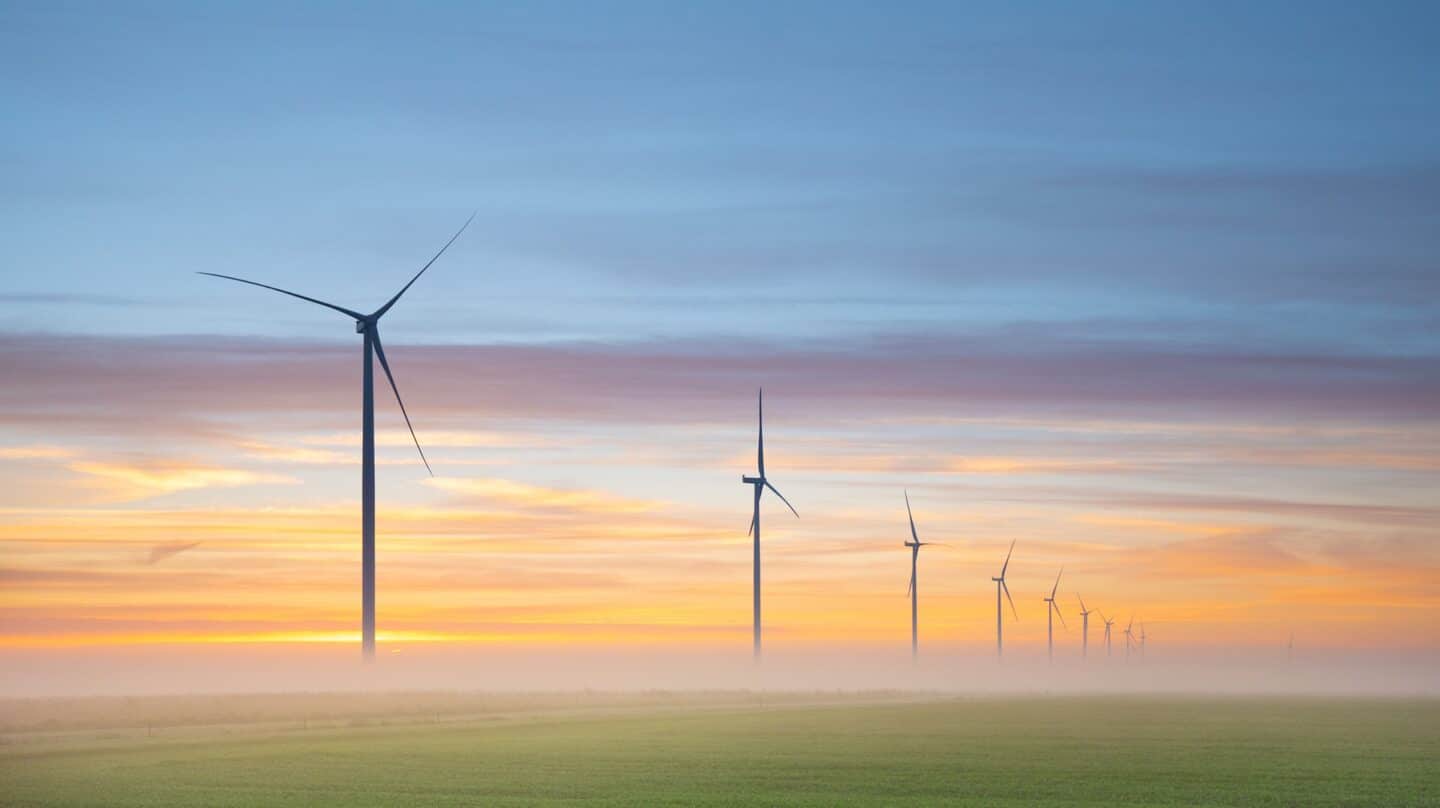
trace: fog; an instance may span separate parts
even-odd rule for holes
[[[1170,649],[1152,646],[1143,659],[1135,652],[1127,662],[1121,649],[1108,659],[1100,652],[1083,661],[1077,653],[1046,662],[1043,648],[1016,648],[998,663],[993,648],[944,648],[911,659],[908,648],[775,648],[757,665],[746,649],[629,647],[612,649],[494,648],[429,644],[391,645],[371,666],[360,663],[358,647],[347,644],[315,644],[8,650],[0,653],[0,697],[13,698],[232,693],[446,691],[507,693],[597,691],[925,691],[945,693],[1114,693],[1440,695],[1440,654],[1433,650],[1294,649]]]

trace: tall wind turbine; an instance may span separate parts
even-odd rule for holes
[[[910,597],[912,602],[912,659],[918,658],[918,594],[917,571],[918,553],[921,546],[939,544],[934,542],[922,542],[918,539],[918,535],[906,490],[905,497],[910,529],[913,541],[905,542],[904,546],[912,550],[912,572],[907,593]]]
[[[1133,634],[1132,630],[1134,622],[1133,615],[1124,631],[1125,641],[1125,658],[1128,663],[1131,650],[1133,643]]]
[[[373,661],[375,650],[375,493],[374,448],[373,358],[377,358],[388,380],[422,460],[428,470],[433,474],[408,417],[383,349],[378,329],[379,321],[405,293],[466,229],[474,218],[474,213],[451,238],[394,296],[373,312],[365,314],[277,287],[228,275],[206,272],[200,274],[234,281],[274,291],[330,309],[354,319],[356,333],[363,334],[362,451],[362,656],[366,662]]]
[[[1108,619],[1100,612],[1100,616],[1104,624],[1104,642],[1107,659],[1112,655],[1112,626],[1116,621],[1113,619]]]
[[[1082,618],[1082,659],[1088,658],[1088,616],[1092,611],[1087,610],[1082,597],[1077,594],[1077,598],[1081,606],[1080,614]]]
[[[1016,612],[1015,607],[1007,586],[1005,577],[1009,561],[1013,552],[1015,541],[1013,540],[999,576],[991,578],[997,585],[997,659],[1003,658],[1003,612],[1001,600],[1002,592],[1011,605],[1013,617],[1018,621],[1018,612]]]
[[[1049,661],[1053,663],[1053,616],[1060,616],[1062,625],[1068,629],[1058,608],[1055,598],[1060,578],[1063,573],[1063,566],[1058,574],[1050,596],[1043,599],[1047,604],[1047,648]]]
[[[763,431],[763,389],[759,391],[757,460],[758,476],[742,476],[742,482],[754,486],[754,502],[753,513],[749,534],[753,536],[753,648],[754,658],[758,661],[761,656],[761,568],[760,541],[761,535],[760,504],[763,491],[766,487],[782,500],[798,519],[798,513],[788,501],[768,480],[765,473]]]

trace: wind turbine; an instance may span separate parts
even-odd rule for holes
[[[905,542],[904,546],[912,550],[912,572],[907,593],[910,597],[912,602],[912,659],[918,658],[918,595],[917,572],[918,553],[921,546],[939,544],[934,542],[921,542],[918,537],[908,497],[908,491],[905,491],[905,497],[912,541]]]
[[[1077,600],[1079,600],[1081,607],[1080,614],[1082,618],[1082,659],[1088,658],[1088,616],[1092,611],[1087,610],[1082,597],[1077,594]]]
[[[1002,592],[1011,605],[1013,617],[1018,621],[1018,612],[1015,611],[1015,607],[1007,586],[1005,576],[1009,561],[1013,552],[1015,541],[1013,540],[999,576],[991,578],[997,585],[997,659],[1003,658],[1003,613],[1001,599]]]
[[[1112,626],[1116,621],[1113,619],[1108,619],[1100,612],[1100,616],[1104,624],[1104,642],[1107,658],[1112,655]]]
[[[1140,633],[1139,644],[1140,656],[1142,660],[1145,658],[1146,641],[1145,627],[1143,621],[1140,626]]]
[[[1134,622],[1133,616],[1132,616],[1124,632],[1126,640],[1126,651],[1125,658],[1127,662],[1129,661],[1131,649],[1133,644],[1133,634],[1132,629]]]
[[[1293,629],[1290,633],[1286,646],[1287,656],[1286,660],[1288,664],[1293,662],[1294,636]]]
[[[753,648],[754,658],[758,661],[761,656],[761,567],[760,544],[761,533],[760,512],[761,497],[764,489],[769,488],[798,517],[798,513],[788,501],[768,480],[765,473],[763,433],[763,389],[759,391],[757,460],[758,476],[742,476],[742,482],[754,486],[754,509],[749,534],[753,536]]]
[[[1061,619],[1062,625],[1068,629],[1058,608],[1055,597],[1061,575],[1063,575],[1063,567],[1062,567],[1054,585],[1050,596],[1043,599],[1047,604],[1047,648],[1049,661],[1053,664],[1053,617],[1058,615]]]
[[[409,419],[384,352],[378,329],[379,321],[405,293],[466,229],[474,218],[474,213],[451,238],[394,296],[373,312],[365,314],[277,287],[233,276],[208,272],[197,273],[267,289],[325,307],[354,319],[356,333],[362,334],[363,379],[362,406],[362,656],[365,662],[373,662],[375,650],[375,493],[374,446],[373,358],[377,358],[388,380],[414,442],[427,469],[433,475]]]

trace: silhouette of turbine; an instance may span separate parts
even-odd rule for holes
[[[1061,575],[1063,575],[1063,567],[1062,567],[1049,596],[1043,599],[1048,604],[1047,609],[1047,650],[1049,662],[1053,663],[1053,616],[1060,616],[1062,625],[1068,630],[1056,602],[1056,594]]]
[[[918,594],[917,571],[918,554],[920,547],[940,544],[935,542],[920,542],[908,498],[908,491],[905,491],[905,498],[912,541],[905,542],[904,546],[912,550],[912,572],[907,594],[912,600],[912,659],[918,658]]]
[[[762,493],[766,487],[783,501],[798,519],[798,513],[789,502],[768,480],[765,472],[763,430],[763,389],[759,391],[757,459],[758,472],[757,476],[742,476],[742,482],[753,486],[754,492],[753,514],[749,532],[753,539],[753,654],[757,662],[761,656],[761,569],[760,540],[761,536],[760,505]]]
[[[1018,621],[1018,616],[1005,579],[1006,572],[1016,542],[1013,539],[1004,563],[998,577],[992,577],[992,581],[997,583],[997,659],[1003,658],[1003,612],[1001,600],[1002,592],[1011,605],[1013,617]]]
[[[1080,614],[1082,618],[1082,659],[1088,659],[1088,615],[1092,612],[1087,609],[1081,596],[1077,592],[1077,598],[1081,607]]]
[[[1104,616],[1103,612],[1099,612],[1101,618],[1104,624],[1104,642],[1107,659],[1112,655],[1112,626],[1116,621],[1113,619],[1109,619]]]
[[[466,222],[436,254],[389,300],[369,315],[277,287],[233,276],[208,272],[197,273],[267,289],[325,307],[354,319],[356,333],[362,334],[363,377],[362,410],[362,658],[367,662],[373,661],[375,650],[375,488],[374,455],[373,357],[378,359],[393,391],[407,426],[428,472],[433,473],[415,434],[384,352],[378,329],[379,321],[401,297],[455,241],[474,219],[474,213]]]

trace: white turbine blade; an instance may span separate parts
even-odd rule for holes
[[[1012,540],[1012,544],[1007,554],[1000,576],[1003,581],[1015,545],[1015,540]]]
[[[465,223],[437,253],[423,266],[419,272],[387,302],[372,315],[377,318],[385,314],[419,278],[459,237],[468,227],[475,217],[477,213],[472,213]]]
[[[433,472],[414,431],[407,412],[385,355],[377,327],[372,322],[371,327],[371,335],[374,343],[375,353],[386,375],[416,447],[429,473],[433,477]]]
[[[1007,585],[1002,578],[1000,582],[1003,591],[1012,609],[1012,615],[1017,622],[1018,620],[1018,612],[1016,609]]]
[[[196,272],[198,274],[230,280],[267,289],[323,306],[339,312],[358,320],[364,319],[364,315],[340,306],[273,286],[233,276],[209,272]]]
[[[783,501],[796,517],[799,518],[798,511],[796,511],[789,501],[767,480],[763,485],[768,488]]]
[[[916,529],[908,497],[908,490],[905,493],[905,498],[907,509],[907,514],[909,518],[909,522],[913,540],[918,544],[920,543]]]

